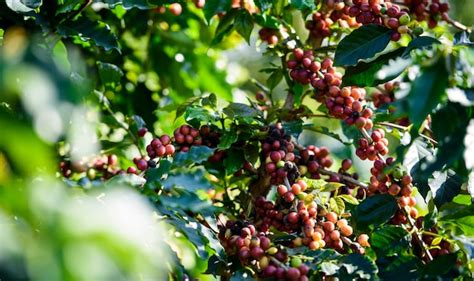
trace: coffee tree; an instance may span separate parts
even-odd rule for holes
[[[168,279],[277,280],[425,280],[469,280],[472,276],[474,241],[474,172],[474,118],[473,114],[474,51],[469,28],[450,17],[450,3],[442,0],[343,0],[167,1],[163,0],[83,1],[37,1],[15,0],[0,4],[0,28],[2,32],[1,85],[5,92],[0,120],[5,126],[5,140],[0,141],[0,161],[10,171],[0,181],[4,185],[31,175],[31,166],[51,172],[51,162],[58,162],[56,174],[68,187],[87,193],[125,184],[153,204],[157,221],[167,224],[170,238],[163,244],[172,257],[166,268]],[[25,148],[15,149],[26,137],[46,153],[32,156],[31,165],[24,165]],[[222,57],[250,60],[250,75],[238,75],[240,68]],[[260,51],[247,54],[248,49],[231,54],[244,41]],[[57,87],[56,101],[43,94]],[[66,128],[79,126],[72,135]],[[10,126],[12,119],[22,127]]]

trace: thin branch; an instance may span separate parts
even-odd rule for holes
[[[366,184],[359,181],[349,176],[335,172],[321,168],[318,168],[318,173],[325,175],[332,176],[336,176],[343,180],[348,182],[354,185],[367,189],[368,187]]]

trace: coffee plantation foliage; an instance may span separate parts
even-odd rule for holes
[[[474,262],[474,50],[470,27],[455,19],[455,14],[469,21],[469,3],[438,0],[265,0],[243,1],[209,0],[179,1],[155,0],[9,0],[0,2],[0,280],[432,280],[471,280]]]

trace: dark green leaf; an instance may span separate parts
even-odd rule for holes
[[[432,111],[442,100],[446,93],[446,88],[448,84],[448,78],[449,76],[445,67],[444,59],[439,59],[438,62],[427,68],[423,69],[421,75],[413,81],[411,89],[407,97],[409,108],[408,116],[415,126],[417,129],[421,124]]]
[[[470,46],[474,45],[474,43],[470,38],[470,33],[467,31],[461,31],[457,33],[454,36],[453,44],[456,45],[465,45]]]
[[[146,183],[146,181],[144,178],[134,174],[125,174],[121,175],[118,175],[113,177],[104,184],[107,186],[113,187],[123,185],[136,186],[140,186]]]
[[[147,170],[146,172],[146,176],[147,182],[157,182],[161,181],[162,177],[168,173],[170,171],[172,164],[169,160],[165,159],[163,159],[159,162],[159,166],[156,168],[152,168]]]
[[[402,56],[408,56],[411,51],[415,49],[422,49],[427,48],[433,45],[434,44],[441,44],[441,42],[437,39],[432,37],[426,36],[421,36],[414,39],[409,43],[404,52]]]
[[[97,61],[99,76],[101,80],[104,85],[110,85],[115,86],[119,83],[121,78],[124,74],[120,68],[113,64],[101,62],[102,61]]]
[[[388,194],[380,194],[368,198],[361,202],[357,207],[354,214],[357,225],[357,227],[365,228],[371,225],[380,225],[388,221],[395,213],[398,208],[397,200],[392,196]]]
[[[372,233],[370,241],[371,246],[376,252],[382,254],[380,255],[388,256],[405,251],[408,248],[411,236],[409,234],[406,230],[400,227],[394,226],[386,226],[379,229]]]
[[[338,274],[339,278],[342,280],[350,280],[365,279],[372,280],[376,279],[377,275],[378,269],[374,262],[367,256],[353,253],[341,259],[341,269]]]
[[[282,126],[286,134],[293,136],[297,139],[302,132],[303,130],[303,121],[301,120],[293,120],[295,121],[283,122],[282,121]]]
[[[28,7],[32,9],[35,9],[41,6],[42,4],[42,0],[20,0],[21,3]]]
[[[230,148],[232,144],[236,142],[238,138],[237,132],[234,130],[230,130],[232,131],[225,132],[221,138],[218,146],[219,149],[224,150]]]
[[[441,255],[436,257],[433,261],[426,265],[422,272],[423,275],[433,277],[438,276],[440,277],[445,274],[449,272],[456,264],[457,258],[457,254],[452,253],[454,254]]]
[[[217,14],[223,12],[230,10],[231,6],[231,1],[223,0],[206,0],[206,2],[204,8],[203,7],[205,17],[208,22],[209,22],[212,17]]]
[[[390,41],[390,39],[392,32],[391,30],[383,26],[372,24],[360,27],[342,39],[336,50],[334,62],[335,66],[347,66],[356,65],[359,61],[372,58],[378,53],[384,50]]]
[[[254,24],[253,18],[250,14],[246,9],[242,9],[235,19],[235,28],[238,33],[246,40],[249,45],[250,43],[250,36],[252,32]]]
[[[181,167],[190,165],[195,164],[200,164],[208,159],[214,152],[215,148],[210,148],[206,146],[193,146],[186,152],[180,152],[176,154],[174,160],[173,165],[176,167]]]
[[[209,182],[204,176],[204,173],[200,170],[196,171],[198,172],[192,173],[185,173],[169,174],[167,178],[162,182],[164,189],[169,190],[174,187],[179,187],[189,191],[193,192],[200,189],[205,190],[212,188],[212,186]]]
[[[418,270],[422,266],[422,262],[418,257],[410,255],[403,255],[399,256],[383,257],[378,257],[377,264],[380,270],[379,275],[382,280],[392,281],[405,280],[418,280],[420,274]]]
[[[388,81],[392,80],[398,76],[405,69],[400,69],[400,72],[387,76],[381,77],[377,75],[379,71],[391,61],[401,56],[405,49],[406,48],[399,48],[399,49],[389,52],[380,56],[373,61],[369,62],[360,62],[355,66],[351,66],[346,69],[343,79],[343,86],[354,86],[369,87],[378,85]]]
[[[227,175],[228,174],[232,174],[234,173],[243,167],[243,163],[245,160],[244,154],[242,150],[238,149],[232,149],[227,151],[227,155],[223,163],[225,167]]]
[[[224,37],[232,32],[236,26],[235,25],[235,19],[239,12],[239,10],[237,9],[232,9],[223,16],[220,20],[216,30],[215,35],[212,41],[212,45],[218,44],[222,41]]]
[[[61,35],[71,37],[76,37],[83,41],[90,41],[98,46],[103,48],[107,51],[114,49],[120,52],[120,50],[117,38],[113,33],[108,25],[100,21],[93,21],[83,16],[74,21],[70,20],[61,23],[58,27],[58,31]]]
[[[292,0],[290,4],[299,10],[303,10],[306,9],[313,10],[316,8],[315,3],[315,1],[309,0]]]
[[[231,103],[230,105],[223,109],[223,111],[229,118],[244,117],[257,117],[257,111],[253,108],[248,105],[241,103]]]
[[[267,86],[272,90],[280,83],[283,77],[283,71],[280,69],[276,69],[269,77],[267,80]]]
[[[196,120],[200,122],[206,123],[210,123],[216,120],[215,116],[213,116],[213,113],[206,109],[207,108],[192,106],[190,106],[186,108],[185,114],[184,116],[186,121]]]

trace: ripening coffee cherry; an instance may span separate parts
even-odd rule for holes
[[[127,173],[132,174],[136,174],[137,172],[136,168],[132,167],[128,167],[127,172]]]
[[[250,250],[250,254],[253,258],[258,260],[259,259],[264,256],[265,253],[263,249],[257,246],[258,247],[255,247]]]
[[[140,128],[138,131],[138,136],[140,137],[144,137],[147,132],[148,132],[147,128],[143,127],[144,128]]]
[[[334,223],[338,222],[337,221],[337,217],[338,217],[336,213],[332,212],[328,212],[326,216],[326,219],[331,222]]]
[[[145,159],[142,159],[138,160],[136,164],[138,169],[142,171],[146,170],[148,168],[148,164],[146,160]]]
[[[300,278],[301,274],[299,270],[299,269],[291,267],[290,269],[289,267],[286,273],[286,277],[290,280],[292,281],[296,281]]]
[[[172,14],[176,16],[179,16],[182,12],[182,7],[180,3],[172,3],[171,5],[170,3],[169,9]]]
[[[368,241],[369,240],[369,236],[366,234],[362,234],[358,236],[357,241],[362,247],[369,247],[370,245]]]

